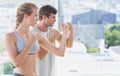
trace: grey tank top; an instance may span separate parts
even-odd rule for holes
[[[42,36],[49,40],[50,40],[50,33],[53,28],[48,28],[48,30],[49,31],[45,32],[40,31],[37,27],[33,27],[30,29],[34,32],[40,33]]]
[[[55,63],[54,59],[54,55],[50,53],[48,53],[48,54],[42,61],[38,61],[39,66],[38,64],[39,67],[38,67],[40,74],[40,76],[54,76],[52,74],[54,71],[54,61]],[[48,28],[48,31],[47,32],[43,32],[36,27],[32,27],[31,30],[35,32],[39,33],[44,37],[49,40],[51,39],[51,31],[54,29],[52,28]],[[53,44],[54,44],[54,43],[53,42]]]
[[[16,44],[17,52],[18,54],[22,52],[23,48],[24,49],[28,42],[23,39],[18,32],[14,31],[13,34],[15,35],[16,39]],[[39,44],[37,38],[29,52],[29,54],[32,54],[37,53],[37,52],[40,48]]]

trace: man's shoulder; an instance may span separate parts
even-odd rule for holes
[[[33,32],[39,32],[38,28],[36,27],[30,27],[30,30]]]
[[[58,29],[51,27],[53,28],[49,28],[50,31],[55,32],[53,31],[58,32],[59,32]]]
[[[59,30],[55,28],[52,28],[51,32],[53,35],[57,35],[61,34]]]

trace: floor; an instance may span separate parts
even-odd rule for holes
[[[90,54],[86,53],[74,52],[67,51],[65,55],[65,57],[56,57],[55,62],[56,60],[55,69],[55,76],[120,76],[120,60],[118,60],[111,58],[112,57],[107,54]]]

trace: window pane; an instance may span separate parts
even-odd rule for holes
[[[120,34],[119,28],[120,24],[120,1],[118,0],[59,0],[58,6],[59,18],[59,23],[63,22],[67,22],[69,21],[73,23],[74,29],[74,44],[72,48],[66,50],[66,53],[64,58],[56,58],[56,62],[57,70],[56,76],[64,76],[62,75],[69,76],[119,76],[120,74],[118,70],[116,70],[116,68],[120,70],[120,48],[119,46],[120,42],[120,38],[119,34]],[[64,70],[63,68],[64,66]]]

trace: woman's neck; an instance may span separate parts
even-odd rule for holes
[[[19,26],[16,30],[21,33],[28,33],[29,31],[29,27],[23,25],[19,25]]]

